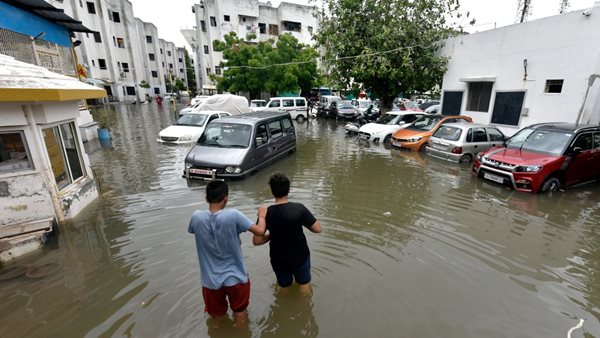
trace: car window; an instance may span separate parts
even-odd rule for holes
[[[591,133],[584,133],[586,134],[579,135],[573,144],[573,148],[578,147],[579,147],[583,150],[589,150],[593,149],[593,134]]]
[[[596,132],[595,134],[594,132],[594,148],[596,149],[600,148],[600,132]]]
[[[473,142],[487,142],[487,136],[486,132],[484,128],[473,128]]]
[[[220,117],[223,117],[230,116],[230,113],[219,113]]]
[[[269,105],[269,107],[280,107],[280,100],[273,100]]]
[[[289,118],[286,118],[282,120],[282,123],[284,131],[286,134],[295,132],[291,121]]]
[[[262,145],[268,142],[269,138],[266,124],[261,124],[257,126],[257,127],[255,139],[255,143],[257,147]]]
[[[504,141],[504,136],[498,129],[494,128],[487,128],[487,130],[489,137],[490,141],[494,142],[495,141]]]
[[[405,122],[405,124],[408,124],[414,122],[418,116],[416,115],[409,114],[404,116],[403,117],[399,122]]]
[[[294,105],[294,100],[290,99],[285,99],[287,100],[282,100],[282,106],[285,107],[293,107]]]
[[[283,130],[281,126],[281,123],[278,119],[277,121],[273,121],[268,123],[268,127],[271,138],[275,139],[281,137],[283,134]]]
[[[466,140],[466,142],[470,143],[473,142],[473,130],[474,129],[470,128],[467,133]]]
[[[209,119],[208,122],[209,122],[218,118],[219,118],[219,115],[217,114],[212,114]]]
[[[306,105],[306,104],[305,100],[300,99],[296,99],[296,106],[301,107],[305,107]]]
[[[448,126],[442,126],[432,135],[435,137],[440,138],[451,141],[455,141],[459,140],[462,133],[462,129],[456,127]]]

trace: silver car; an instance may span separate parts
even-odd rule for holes
[[[475,124],[449,123],[443,125],[432,135],[426,148],[426,153],[437,158],[457,162],[471,162],[477,155],[480,152],[495,146],[504,145],[505,137],[499,129],[493,126]]]

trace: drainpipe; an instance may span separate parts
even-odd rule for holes
[[[37,126],[31,105],[23,105],[22,108],[25,113],[28,124],[33,130],[34,143],[38,149],[38,154],[40,154],[43,160],[41,170],[52,199],[52,203],[58,222],[63,222],[64,217],[57,192],[55,188],[54,179],[55,178],[48,174],[53,170],[47,166],[50,161],[47,152],[43,151],[42,145],[45,144],[40,134],[41,130]]]
[[[590,90],[594,84],[595,80],[599,78],[600,78],[600,74],[591,74],[588,80],[588,86],[580,109],[579,110],[578,116],[576,120],[576,124],[578,124],[582,122],[581,120],[583,116],[584,109],[586,105]]]

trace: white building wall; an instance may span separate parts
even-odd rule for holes
[[[499,126],[506,134],[511,135],[521,128],[531,124],[543,122],[600,122],[600,94],[600,79],[591,82],[600,72],[600,8],[594,8],[591,16],[582,15],[583,11],[577,11],[560,15],[473,34],[459,36],[448,40],[441,53],[449,58],[448,68],[443,81],[443,91],[464,91],[460,113],[473,117],[475,123],[491,123],[496,92],[525,90],[523,109],[518,126]],[[488,112],[474,112],[466,110],[468,97],[468,81],[480,77],[495,78]],[[545,93],[546,81],[552,79],[564,79],[561,93]],[[527,60],[527,75],[525,80],[524,60]]]

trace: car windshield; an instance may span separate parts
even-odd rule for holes
[[[379,124],[383,124],[392,125],[397,124],[402,115],[390,114],[385,114],[379,118],[375,123]]]
[[[441,116],[423,116],[417,120],[411,125],[406,129],[423,131],[427,131],[432,130],[435,126],[443,117]]]
[[[372,102],[370,101],[358,101],[358,107],[361,108],[367,108],[372,105]]]
[[[177,120],[176,125],[195,126],[203,126],[207,118],[207,115],[201,114],[186,114]]]
[[[572,136],[572,133],[566,132],[554,131],[538,130],[529,128],[525,128],[507,140],[506,145],[509,148],[517,148],[523,150],[548,154],[556,156],[562,154],[564,150],[567,146]]]
[[[337,104],[337,108],[340,109],[349,109],[353,108],[353,107],[350,101],[338,101]]]
[[[252,131],[251,125],[232,123],[209,123],[205,131],[197,142],[198,145],[215,147],[234,148],[246,148],[248,147]]]
[[[452,141],[458,141],[462,133],[462,129],[455,127],[442,125],[433,135],[433,137],[441,138],[447,140]]]
[[[250,106],[253,107],[265,107],[267,103],[266,101],[252,101]]]

